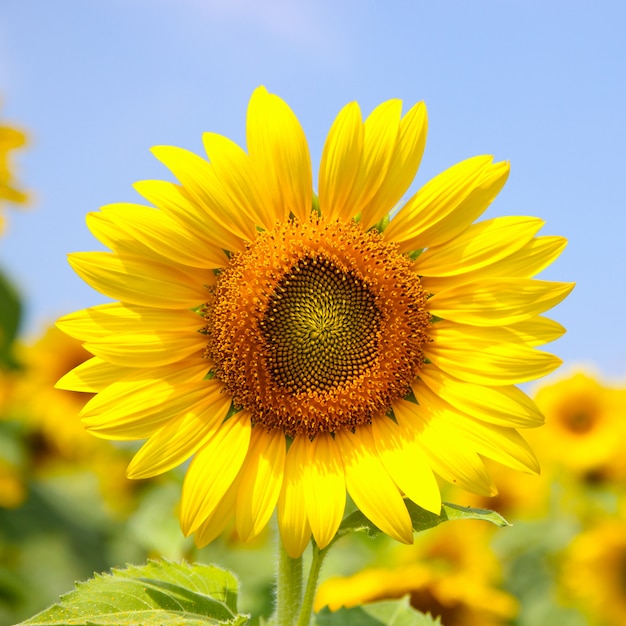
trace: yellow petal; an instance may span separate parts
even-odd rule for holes
[[[439,276],[432,277],[428,276],[421,276],[421,283],[428,292],[435,293],[460,284],[485,278],[502,277],[532,278],[555,260],[565,248],[567,240],[562,237],[543,236],[534,238],[520,249],[502,259],[497,263],[486,265],[472,271],[443,277]],[[416,266],[420,265],[416,262]]]
[[[314,538],[319,548],[323,549],[332,541],[342,520],[345,508],[346,496],[345,476],[340,454],[333,438],[329,433],[320,433],[310,442],[307,460],[304,467],[304,492],[306,503],[307,514]]]
[[[293,558],[297,558],[301,556],[311,537],[311,530],[307,517],[306,503],[304,491],[304,469],[308,461],[309,444],[308,437],[295,437],[286,455],[284,478],[278,502],[277,513],[278,525],[283,544],[288,555]]]
[[[415,397],[420,401],[421,391],[424,383],[437,396],[463,412],[481,420],[498,425],[521,428],[527,428],[539,426],[544,422],[544,418],[534,402],[516,386],[502,386],[494,387],[469,383],[455,378],[430,364],[424,366],[420,372],[419,377],[421,381],[416,381],[412,386]]]
[[[134,331],[139,332],[156,332],[165,330],[170,331],[193,333],[204,327],[204,321],[202,317],[190,310],[174,310],[135,306],[116,302],[105,304],[74,312],[57,320],[56,325],[64,332],[74,338],[84,341],[91,341],[98,340],[113,334],[127,334]]]
[[[286,447],[286,442],[284,434],[277,430],[269,432],[259,427],[253,429],[247,456],[243,465],[241,473],[241,482],[236,501],[236,526],[238,534],[243,541],[251,541],[263,530],[275,509],[282,484],[285,465]]]
[[[145,438],[151,435],[168,420],[192,408],[203,399],[215,383],[211,380],[203,380],[207,370],[207,366],[203,359],[194,359],[187,363],[178,363],[160,368],[133,370],[131,374],[111,384],[86,403],[81,412],[81,416],[88,430],[101,437],[128,440]]]
[[[393,403],[394,414],[400,426],[419,430],[419,439],[425,454],[428,456],[433,471],[445,480],[468,491],[489,497],[497,494],[497,490],[483,463],[477,454],[467,446],[467,441],[455,433],[443,428],[432,416],[429,407],[402,400]]]
[[[439,488],[427,458],[419,441],[419,433],[417,429],[408,429],[405,425],[401,427],[392,420],[384,416],[380,416],[372,421],[372,430],[378,454],[385,468],[396,484],[404,494],[419,506],[438,515],[441,511],[441,497]]]
[[[90,229],[97,238],[114,251],[122,253],[127,250],[133,251],[132,243],[126,242],[122,248],[116,246],[124,238],[131,242],[134,240],[143,246],[135,254],[143,253],[147,248],[167,260],[180,264],[198,268],[210,269],[222,267],[227,264],[228,259],[222,250],[216,245],[210,246],[197,237],[196,233],[178,222],[163,211],[137,204],[122,203],[102,206],[100,212],[88,214],[87,222]]]
[[[254,92],[249,103],[247,118],[247,143],[250,157],[258,169],[260,180],[266,181],[267,193],[272,202],[274,218],[282,221],[292,214],[301,221],[309,217],[312,205],[312,172],[308,146],[305,135],[297,118],[287,104],[278,96],[268,93],[264,87],[259,87]]]
[[[348,218],[354,216],[356,212],[350,204],[350,199],[360,170],[364,140],[364,130],[359,107],[356,102],[352,102],[342,109],[333,123],[326,140],[321,159],[319,174],[319,204],[322,215],[330,222],[340,218]]]
[[[424,186],[401,208],[385,230],[385,238],[398,243],[401,252],[407,252],[444,243],[460,233],[484,212],[503,185],[509,170],[500,163],[492,164],[492,158],[488,156],[479,156],[461,162],[438,175]]]
[[[214,380],[212,385],[207,386],[205,397],[190,410],[185,411],[166,422],[142,447],[135,455],[127,470],[128,477],[133,479],[148,478],[165,472],[183,463],[210,439],[222,423],[228,412],[231,405],[230,395],[224,392],[223,385]]]
[[[433,427],[438,429],[443,439],[454,439],[465,442],[465,447],[481,455],[492,459],[519,471],[537,473],[539,469],[537,459],[529,446],[515,429],[475,420],[467,414],[459,411],[432,392],[426,385],[420,388],[420,405],[425,406]]]
[[[236,143],[221,135],[214,133],[204,133],[203,138],[204,147],[211,162],[216,175],[226,192],[226,196],[230,202],[229,213],[242,211],[254,224],[263,226],[266,230],[273,226],[276,218],[273,211],[270,198],[263,195],[255,179],[255,172],[250,157]]]
[[[235,505],[240,483],[240,472],[234,480],[211,514],[206,519],[196,530],[194,534],[194,540],[197,547],[201,548],[206,546],[223,533],[226,528],[235,515]]]
[[[428,310],[435,316],[455,322],[477,326],[490,326],[514,324],[528,319],[553,307],[564,299],[574,287],[574,283],[563,283],[520,278],[486,278],[477,281],[458,285],[433,295],[428,301]]]
[[[239,472],[247,453],[251,434],[250,416],[245,410],[238,413],[223,423],[213,436],[195,456],[187,471],[183,485],[180,507],[180,516],[182,531],[187,537],[212,515]]]
[[[401,120],[397,140],[390,159],[385,177],[378,189],[362,210],[361,223],[365,231],[374,225],[394,208],[408,188],[416,175],[423,153],[426,141],[427,129],[427,116],[425,104],[421,102],[411,108]]]
[[[431,247],[418,257],[414,269],[420,276],[447,276],[479,269],[497,262],[527,244],[545,223],[541,219],[530,217],[507,216],[492,219],[470,225],[458,236],[444,244]]]
[[[441,369],[459,379],[481,385],[507,385],[530,381],[550,373],[561,364],[561,360],[556,356],[536,350],[520,342],[520,338],[514,333],[503,328],[481,328],[442,321],[434,324],[429,332],[432,342],[426,345],[424,351],[425,356]]]
[[[134,184],[135,190],[147,200],[160,208],[180,224],[193,233],[200,243],[206,245],[207,247],[233,251],[245,251],[245,241],[219,222],[198,203],[184,187],[165,181],[156,181],[141,181]]]
[[[344,463],[347,490],[361,512],[382,531],[400,542],[408,544],[413,543],[413,533],[411,520],[403,499],[396,485],[387,472],[378,455],[370,427],[360,427],[355,434],[345,431],[336,432],[335,438]]]
[[[109,385],[132,372],[132,368],[121,367],[94,357],[84,362],[66,374],[55,384],[55,388],[72,391],[96,393],[101,391]]]
[[[256,225],[251,222],[244,213],[233,210],[232,201],[220,183],[212,166],[206,160],[191,152],[177,147],[165,146],[156,146],[152,148],[152,153],[173,173],[196,204],[204,212],[208,228],[216,228],[222,231],[222,237],[227,237],[227,231],[242,239],[250,241],[254,239]]]
[[[512,332],[518,336],[522,342],[530,346],[540,346],[555,340],[562,336],[567,331],[564,327],[556,321],[540,316],[536,316],[527,320],[513,324],[508,325],[504,328],[508,331]]]
[[[196,331],[186,332],[174,332],[160,331],[158,332],[138,332],[112,335],[93,340],[84,344],[85,348],[95,355],[120,366],[141,367],[156,367],[173,363],[186,359],[195,354],[201,357],[207,342],[206,336]]]
[[[567,238],[558,236],[544,236],[535,238],[521,249],[505,259],[502,263],[502,270],[504,275],[512,277],[527,278],[533,277],[553,262],[561,253],[567,245]]]
[[[362,160],[349,201],[350,207],[350,215],[343,215],[344,219],[361,213],[380,188],[388,173],[388,168],[396,147],[400,126],[400,120],[402,105],[401,100],[389,100],[376,107],[364,122],[364,130]]]
[[[69,254],[69,263],[79,276],[95,289],[111,298],[132,304],[172,309],[197,307],[205,302],[208,294],[204,286],[207,282],[202,279],[149,259],[138,257],[121,257],[107,252],[87,252]]]

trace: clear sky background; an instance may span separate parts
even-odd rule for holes
[[[148,151],[155,144],[177,145],[202,154],[201,133],[215,131],[245,144],[245,109],[252,90],[261,83],[288,101],[308,135],[315,172],[324,141],[335,114],[349,101],[358,100],[365,114],[384,99],[401,98],[407,106],[424,99],[429,111],[429,138],[419,174],[410,193],[440,171],[469,156],[487,154],[511,161],[511,177],[487,215],[536,215],[546,220],[542,234],[567,235],[570,245],[542,278],[578,282],[573,294],[551,314],[569,329],[564,337],[548,347],[572,367],[586,364],[611,381],[626,381],[626,193],[626,2],[615,1],[477,0],[439,1],[347,0],[0,0],[0,120],[17,123],[29,132],[32,144],[16,158],[19,179],[35,196],[29,211],[9,211],[7,232],[0,241],[0,265],[18,286],[27,305],[23,336],[34,337],[59,315],[106,301],[74,275],[66,261],[66,252],[102,249],[84,225],[84,214],[110,202],[141,202],[130,186],[136,180],[171,177]]]

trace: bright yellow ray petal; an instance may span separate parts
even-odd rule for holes
[[[165,259],[180,264],[198,268],[210,269],[222,267],[228,262],[227,255],[217,246],[206,245],[195,233],[178,222],[163,211],[137,204],[122,203],[102,206],[100,212],[88,214],[88,225],[95,236],[113,250],[120,252],[125,251],[115,247],[116,242],[120,242],[122,234],[142,244],[142,250],[147,248]]]
[[[101,391],[109,385],[133,371],[132,368],[121,367],[94,357],[82,363],[63,376],[55,385],[55,388],[72,391],[96,393]]]
[[[232,202],[219,181],[213,168],[206,160],[191,152],[178,147],[166,146],[155,146],[151,149],[155,157],[159,160],[173,173],[196,203],[206,213],[206,219],[211,228],[219,227],[224,231],[228,231],[242,239],[250,241],[254,239],[255,232],[255,226],[244,213],[233,210]]]
[[[186,359],[195,354],[201,357],[207,342],[206,335],[196,331],[186,332],[175,332],[161,331],[157,332],[138,332],[105,336],[85,343],[84,347],[95,355],[120,366],[141,367],[156,367],[173,363]]]
[[[318,546],[321,550],[332,541],[342,520],[345,508],[346,498],[346,488],[344,471],[341,459],[336,443],[330,433],[319,433],[308,445],[309,450],[307,460],[304,466],[304,491],[307,513],[312,532]]]
[[[510,427],[527,428],[540,426],[544,421],[543,416],[534,402],[516,386],[502,386],[494,387],[474,384],[459,380],[428,363],[421,370],[419,376],[421,381],[414,382],[412,386],[415,397],[420,401],[422,388],[424,384],[437,396],[463,412],[474,417],[493,424]]]
[[[225,418],[231,405],[231,398],[224,391],[222,384],[214,380],[207,387],[205,397],[190,410],[185,411],[169,420],[155,433],[150,438],[135,455],[128,468],[127,474],[130,479],[148,478],[165,472],[183,463],[189,458],[212,437]]]
[[[360,428],[354,434],[344,430],[336,433],[335,438],[344,463],[347,490],[361,512],[377,526],[380,530],[403,543],[409,544],[413,542],[413,533],[411,521],[406,506],[397,486],[387,472],[378,455],[369,426]]]
[[[404,494],[419,506],[438,515],[441,511],[441,497],[439,487],[420,443],[418,429],[411,429],[399,426],[391,419],[384,416],[380,416],[372,421],[373,436],[379,457],[385,468],[396,484]]]
[[[564,327],[556,321],[540,316],[536,316],[527,320],[506,326],[505,330],[512,332],[518,336],[524,343],[530,346],[540,346],[555,340],[562,336],[567,331]]]
[[[425,104],[421,102],[412,107],[401,120],[396,144],[392,153],[384,180],[375,193],[363,208],[361,218],[362,227],[366,230],[375,224],[394,208],[408,188],[416,175],[423,153],[426,141],[427,131],[427,116]]]
[[[391,221],[385,231],[385,238],[398,244],[402,253],[443,243],[461,232],[483,212],[505,182],[495,186],[488,177],[493,170],[499,169],[500,164],[492,164],[492,156],[477,156],[459,163],[438,175],[421,188],[398,212]],[[481,192],[485,186],[489,193]],[[482,182],[489,179],[490,184]]]
[[[319,204],[322,215],[329,221],[333,221],[341,217],[350,217],[354,215],[353,208],[349,203],[361,164],[364,139],[364,130],[359,107],[356,102],[352,102],[342,109],[333,123],[326,140],[322,154],[319,172]]]
[[[56,325],[65,333],[74,338],[84,341],[98,340],[113,334],[127,334],[131,332],[156,332],[165,330],[169,331],[193,333],[201,328],[206,324],[201,316],[190,310],[180,310],[162,309],[129,305],[116,302],[92,307],[66,315],[56,321]]]
[[[525,320],[541,313],[561,302],[573,289],[575,283],[563,283],[520,278],[486,278],[477,281],[456,286],[433,295],[428,301],[428,310],[435,316],[455,322],[477,326],[490,326],[514,324]]]
[[[422,276],[421,281],[424,288],[429,292],[434,293],[468,282],[485,278],[504,277],[531,278],[543,270],[557,258],[566,246],[567,241],[564,237],[543,236],[534,238],[521,248],[498,262],[466,273],[441,277]]]
[[[250,415],[244,410],[231,417],[216,431],[214,435],[195,456],[188,469],[183,484],[180,507],[181,528],[186,536],[192,533],[212,515],[239,472],[247,454],[251,433]]]
[[[194,534],[194,540],[197,547],[201,548],[206,546],[223,533],[235,515],[235,505],[240,483],[240,472],[214,509],[212,514],[208,516],[204,522],[197,528]]]
[[[535,238],[521,249],[502,261],[502,274],[510,277],[529,278],[534,276],[540,272],[553,262],[561,253],[565,248],[567,244],[567,238],[558,236],[544,236]]]
[[[304,490],[304,469],[308,461],[309,442],[307,437],[296,437],[293,441],[286,456],[284,477],[281,492],[278,500],[277,513],[278,526],[283,544],[288,555],[293,558],[297,558],[301,556],[311,537],[311,529],[307,517],[306,504]]]
[[[258,168],[260,179],[267,182],[267,192],[273,203],[273,212],[276,219],[283,220],[291,213],[302,221],[310,215],[312,203],[312,169],[306,137],[297,118],[287,104],[278,96],[268,93],[264,87],[259,87],[253,93],[249,103],[247,118],[247,143],[250,157]]]
[[[459,411],[432,392],[429,387],[423,385],[420,389],[420,402],[426,409],[430,417],[432,426],[440,431],[443,439],[455,438],[465,442],[465,447],[514,469],[519,471],[537,473],[539,469],[537,459],[529,446],[515,429],[475,420],[467,414]]]
[[[433,325],[429,333],[433,341],[425,345],[424,352],[425,356],[441,369],[459,379],[481,385],[507,385],[530,381],[550,373],[560,365],[562,361],[554,355],[536,350],[520,342],[520,338],[512,332],[502,328],[480,328],[442,321]]]
[[[364,123],[364,130],[362,160],[348,204],[348,212],[341,216],[346,219],[360,213],[376,193],[387,176],[389,164],[393,156],[398,138],[402,105],[401,100],[389,100],[376,107],[366,119]]]
[[[507,216],[490,219],[471,225],[451,241],[441,245],[431,247],[418,257],[414,269],[420,276],[447,276],[479,269],[485,266],[497,263],[528,243],[544,224],[543,220],[532,217]]]
[[[284,434],[278,430],[269,433],[262,428],[253,428],[248,453],[241,471],[241,482],[236,501],[236,527],[239,537],[244,541],[251,541],[261,532],[268,522],[276,506],[282,484],[285,465],[286,449],[286,442]]]
[[[433,471],[445,480],[468,491],[489,497],[497,494],[497,490],[482,461],[474,451],[468,448],[465,439],[447,431],[443,432],[441,427],[429,412],[428,407],[402,400],[393,403],[394,414],[400,426],[407,428],[417,428],[419,432],[419,439],[425,454],[428,456]]]
[[[230,201],[230,212],[242,211],[254,224],[263,226],[266,230],[273,226],[276,218],[272,209],[271,199],[262,193],[258,183],[255,179],[255,172],[250,158],[240,146],[224,136],[214,133],[203,133],[203,140],[204,146],[216,174]]]
[[[133,370],[131,374],[111,384],[86,403],[81,412],[81,416],[87,428],[99,437],[128,440],[147,438],[168,420],[177,415],[192,408],[205,397],[207,392],[214,384],[211,380],[203,380],[208,368],[204,359],[195,359],[188,363],[178,363],[160,368]]]
[[[178,271],[170,266],[140,257],[122,257],[105,252],[70,253],[69,263],[79,276],[92,287],[110,298],[137,305],[172,309],[197,307],[205,302],[208,295],[204,285],[209,284],[210,276],[203,282],[199,277]]]
[[[184,187],[165,181],[139,181],[133,185],[134,189],[147,200],[161,209],[191,232],[192,232],[199,242],[211,248],[234,251],[243,251],[245,247],[245,241],[219,222],[198,203]]]

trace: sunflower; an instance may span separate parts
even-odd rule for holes
[[[326,606],[333,612],[343,607],[350,608],[361,604],[404,597],[408,595],[411,606],[423,613],[428,613],[434,617],[439,617],[445,626],[473,626],[478,623],[484,626],[503,626],[516,616],[518,606],[514,597],[474,577],[468,572],[441,572],[431,565],[423,562],[398,566],[394,568],[369,568],[348,577],[332,577],[323,582],[315,599],[315,610],[319,611]]]
[[[568,599],[585,611],[591,619],[591,623],[620,626],[626,623],[626,518],[607,519],[578,535],[567,549],[562,566],[561,577],[562,588]]]
[[[542,386],[535,393],[535,401],[546,418],[546,427],[533,434],[533,444],[541,453],[543,459],[554,466],[566,469],[568,473],[591,484],[606,484],[611,481],[621,482],[626,474],[622,442],[626,434],[623,417],[626,411],[626,388],[607,385],[589,372],[577,371],[562,379]]]
[[[9,155],[11,151],[24,145],[26,141],[26,135],[21,131],[9,125],[2,125],[0,128],[0,206],[6,201],[17,203],[24,203],[28,200],[25,193],[17,189],[14,185],[13,176],[9,162]],[[4,223],[2,215],[0,215],[0,232],[2,232]]]
[[[126,480],[125,471],[131,456],[129,451],[89,435],[78,419],[78,415],[88,399],[89,395],[54,388],[54,383],[64,374],[93,356],[82,347],[80,342],[52,326],[47,328],[35,341],[18,345],[18,359],[22,367],[13,374],[13,388],[7,406],[7,417],[15,423],[23,425],[24,444],[28,451],[25,465],[31,478],[42,480],[72,472],[82,471],[95,475],[107,504],[117,512],[126,512],[136,505],[134,497],[138,484]]]
[[[426,109],[421,102],[402,115],[402,102],[393,99],[378,106],[363,122],[357,103],[344,107],[330,128],[321,159],[317,194],[312,193],[312,169],[306,138],[296,117],[284,101],[261,86],[252,95],[247,112],[247,152],[221,134],[203,134],[208,160],[180,148],[157,146],[152,153],[169,168],[179,182],[143,181],[134,187],[152,206],[116,203],[88,216],[89,229],[111,252],[72,253],[69,263],[85,282],[116,301],[62,317],[59,328],[81,340],[94,357],[59,381],[63,388],[96,393],[81,412],[85,427],[100,437],[123,440],[148,439],[129,465],[130,478],[151,477],[192,459],[185,476],[180,507],[181,527],[202,547],[219,535],[232,518],[242,540],[252,540],[267,524],[275,508],[282,540],[289,555],[299,557],[312,535],[320,548],[329,544],[341,522],[347,494],[378,528],[401,542],[411,543],[413,532],[404,497],[433,512],[440,512],[440,491],[434,474],[481,494],[497,492],[480,458],[484,455],[521,471],[537,471],[537,460],[516,429],[540,425],[542,418],[534,403],[513,385],[550,373],[561,363],[557,357],[534,348],[561,335],[565,329],[540,314],[564,298],[573,285],[531,279],[561,253],[564,238],[535,236],[544,222],[533,217],[501,217],[474,223],[504,185],[510,167],[485,155],[460,162],[428,183],[395,211],[418,169],[426,139]]]

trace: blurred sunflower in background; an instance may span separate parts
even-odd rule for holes
[[[4,124],[0,124],[0,210],[5,202],[20,204],[27,202],[28,196],[16,186],[11,161],[11,155],[12,151],[26,145],[26,134],[22,131],[12,126]],[[0,211],[0,235],[4,229],[4,217]]]
[[[312,535],[322,549],[333,539],[344,514],[347,491],[358,508],[380,529],[400,542],[411,543],[414,533],[403,497],[439,514],[442,501],[435,475],[476,493],[493,496],[497,491],[481,459],[487,457],[519,471],[537,472],[536,458],[517,430],[538,426],[544,419],[535,404],[514,385],[543,376],[561,364],[558,358],[536,348],[562,335],[563,327],[541,315],[568,295],[573,284],[533,279],[565,248],[562,237],[536,236],[544,222],[534,217],[501,217],[475,223],[505,184],[510,167],[485,155],[462,161],[433,179],[397,208],[418,170],[426,139],[426,109],[421,102],[403,114],[400,100],[385,101],[364,120],[354,101],[339,113],[326,139],[319,170],[318,195],[314,195],[308,145],[299,122],[285,102],[262,87],[253,92],[247,115],[247,152],[220,134],[203,134],[208,160],[179,148],[158,146],[153,151],[179,182],[143,181],[134,187],[152,206],[116,203],[88,216],[89,229],[112,251],[70,254],[71,266],[89,285],[116,301],[65,316],[57,324],[95,356],[61,379],[60,388],[95,393],[80,414],[89,431],[103,438],[123,440],[148,439],[129,465],[130,478],[153,477],[193,458],[185,476],[180,511],[182,530],[204,546],[220,534],[232,518],[242,540],[251,541],[263,530],[276,507],[282,540],[290,556],[299,557]]]
[[[591,625],[606,626],[622,626],[626,621],[626,519],[623,514],[619,517],[600,521],[576,537],[564,555],[561,570],[560,581],[564,597],[584,612],[589,617]]]
[[[403,597],[407,595],[412,606],[420,611],[440,618],[444,626],[496,626],[508,624],[517,614],[518,604],[516,599],[498,587],[500,580],[500,565],[489,544],[490,534],[487,525],[471,523],[456,524],[452,523],[440,526],[423,535],[418,535],[415,546],[380,551],[382,563],[374,567],[369,567],[351,576],[334,576],[327,579],[320,585],[315,602],[315,610],[319,611],[326,607],[333,611],[366,603]]]
[[[100,440],[87,433],[79,418],[80,411],[89,398],[86,394],[56,389],[53,384],[62,376],[91,357],[79,342],[52,326],[33,342],[19,344],[16,351],[21,368],[12,374],[14,390],[6,410],[7,417],[23,425],[28,452],[27,473],[38,478],[89,470],[95,474],[107,503],[117,511],[125,511],[133,504],[132,495],[134,490],[126,478],[125,471],[131,456],[130,451],[115,447],[109,442]]]
[[[623,442],[626,435],[626,390],[622,387],[605,384],[592,374],[582,371],[577,371],[551,384],[542,385],[535,394],[535,401],[546,417],[546,426],[532,434],[533,445],[546,465],[552,465],[570,475],[593,484],[626,478],[626,459],[623,452]]]

